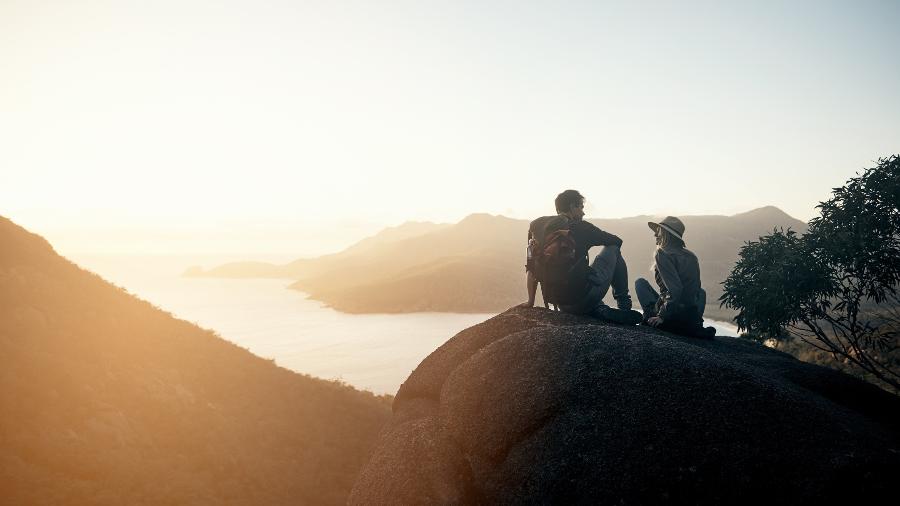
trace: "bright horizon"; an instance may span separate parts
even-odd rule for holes
[[[66,2],[0,2],[0,214],[46,237],[63,254],[196,254],[248,259],[311,256],[338,250],[385,227],[408,221],[455,222],[476,211],[525,219],[552,213],[552,199],[561,189],[577,188],[589,199],[588,217],[613,218],[646,214],[733,214],[772,204],[804,222],[815,215],[815,205],[860,170],[900,149],[900,66],[895,59],[900,37],[894,26],[900,4],[889,2],[765,2],[730,7],[713,2],[627,4],[586,2],[521,4],[515,2],[430,4],[415,2],[370,3],[161,1],[74,1]]]

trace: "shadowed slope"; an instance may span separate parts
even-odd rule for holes
[[[211,332],[175,318],[58,256],[45,240],[0,217],[0,473],[3,502],[17,504],[343,504],[359,468],[389,412],[386,400],[344,385],[290,372],[219,338]]]

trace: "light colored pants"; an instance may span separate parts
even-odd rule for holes
[[[594,282],[598,287],[600,292],[600,300],[604,299],[611,286],[615,300],[629,295],[628,278],[627,266],[618,246],[601,246],[599,252],[595,257],[591,265],[596,274]]]
[[[595,256],[591,266],[593,272],[589,274],[593,286],[581,303],[574,305],[561,305],[560,309],[566,312],[577,314],[589,314],[604,306],[603,300],[611,287],[615,299],[629,298],[627,266],[618,246],[601,246],[599,253]]]

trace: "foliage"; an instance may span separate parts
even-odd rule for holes
[[[820,216],[810,221],[808,233],[798,237],[793,231],[778,231],[745,245],[732,272],[725,281],[721,301],[724,306],[739,310],[735,320],[740,328],[760,338],[790,339],[798,338],[816,348],[860,368],[900,392],[900,369],[897,358],[900,325],[900,157],[896,155],[879,160],[878,166],[866,170],[835,190],[831,199],[819,204]]]

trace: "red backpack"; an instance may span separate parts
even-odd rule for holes
[[[551,303],[558,309],[559,304],[573,304],[578,301],[569,300],[570,285],[583,281],[578,265],[578,259],[576,255],[576,243],[568,226],[568,220],[549,220],[544,228],[535,234],[535,242],[532,252],[534,263],[533,273],[540,284],[545,307],[549,307]]]

